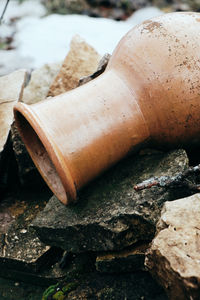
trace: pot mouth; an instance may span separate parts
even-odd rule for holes
[[[49,187],[61,202],[66,205],[73,201],[75,201],[76,197],[76,191],[73,179],[64,159],[56,146],[53,142],[52,138],[50,138],[40,122],[35,112],[31,108],[30,106],[22,103],[18,103],[14,108],[14,112],[16,124],[21,137],[33,161],[40,173],[43,178]]]

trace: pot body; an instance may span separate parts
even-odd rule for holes
[[[131,30],[120,42],[113,54],[105,72],[96,79],[74,90],[29,106],[18,102],[15,108],[15,116],[17,125],[27,148],[36,165],[49,186],[60,200],[66,204],[76,199],[76,191],[130,152],[140,147],[149,140],[157,145],[171,147],[182,146],[188,143],[200,143],[200,86],[199,82],[200,68],[200,17],[198,13],[172,13],[145,22]]]

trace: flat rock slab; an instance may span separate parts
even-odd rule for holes
[[[23,272],[25,278],[27,273],[34,273],[45,270],[54,263],[61,257],[63,250],[47,246],[40,241],[36,235],[35,231],[29,227],[30,222],[34,219],[37,214],[44,206],[50,194],[49,191],[42,193],[27,191],[13,198],[9,197],[5,198],[0,204],[0,276],[7,276],[6,273],[11,273],[11,279],[15,272]]]
[[[107,253],[107,252],[98,255],[96,259],[96,270],[102,273],[119,273],[134,272],[140,270],[144,270],[144,267],[145,253],[149,246],[149,243],[141,243],[134,245],[130,248],[130,249],[118,251],[119,252],[111,252]]]
[[[18,70],[8,75],[1,77],[0,78],[0,152],[2,151],[6,142],[10,129],[10,127],[13,122],[13,108],[17,101],[21,99],[22,97],[23,87],[25,79],[26,74],[26,70]]]
[[[166,290],[170,299],[182,300],[183,299],[200,299],[200,219],[200,194],[195,194],[193,196],[171,202],[166,202],[163,208],[161,218],[158,224],[158,234],[153,241],[146,259],[146,265],[155,278],[161,283]]]
[[[154,236],[156,224],[159,218],[163,203],[168,200],[180,198],[181,191],[175,190],[166,190],[162,188],[154,187],[148,190],[136,192],[132,186],[137,183],[154,176],[169,175],[174,175],[184,170],[188,165],[188,159],[184,150],[178,150],[167,153],[158,153],[147,155],[139,155],[134,157],[130,157],[111,169],[102,176],[82,190],[79,196],[78,203],[74,205],[64,206],[55,196],[51,198],[44,210],[39,214],[32,224],[38,235],[41,240],[48,245],[55,245],[74,253],[89,251],[96,251],[119,250],[131,245],[142,240],[151,240]]]
[[[50,87],[53,81],[57,75],[59,71],[62,64],[60,63],[53,63],[49,64],[46,64],[39,68],[34,70],[31,74],[31,76],[30,80],[28,84],[24,89],[24,91],[22,101],[23,102],[27,104],[33,104],[43,100],[46,98]]]
[[[0,199],[1,197],[1,192],[7,185],[8,172],[10,163],[11,153],[9,134],[14,118],[13,112],[13,108],[16,103],[21,100],[23,92],[24,83],[26,78],[26,70],[18,70],[8,75],[0,77]]]

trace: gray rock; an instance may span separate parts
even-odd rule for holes
[[[27,86],[25,87],[23,95],[22,102],[26,103],[27,104],[33,104],[45,99],[47,96],[50,87],[53,81],[57,75],[60,69],[62,64],[60,63],[53,63],[49,64],[46,64],[39,68],[34,70],[31,74],[31,77],[29,82]]]
[[[80,78],[78,86],[80,86],[92,80],[102,74],[105,70],[110,59],[111,55],[107,53],[101,58],[101,60],[100,61],[97,69],[93,74]]]
[[[144,270],[144,265],[145,253],[149,246],[149,243],[143,243],[141,244],[136,245],[138,244],[132,246],[131,249],[118,251],[119,252],[106,252],[97,256],[96,261],[96,270],[102,273],[121,273],[134,272],[140,270]]]
[[[10,152],[11,148],[10,144],[9,133],[14,119],[13,110],[14,105],[22,98],[23,89],[26,76],[26,70],[18,70],[8,75],[0,77],[0,193],[3,188],[7,185],[8,172],[10,161]]]
[[[59,259],[63,251],[60,249],[49,247],[42,243],[38,238],[32,228],[29,228],[30,222],[34,219],[36,215],[44,206],[49,196],[49,191],[42,193],[32,191],[32,193],[23,191],[20,195],[13,197],[10,196],[4,199],[0,204],[0,258],[0,277],[8,277],[10,273],[10,278],[15,278],[16,274],[21,274],[25,279],[27,274],[34,274],[47,269]]]
[[[182,300],[183,299],[191,299],[195,300],[199,299],[200,291],[200,250],[200,230],[199,226],[200,212],[200,194],[195,194],[193,196],[171,202],[166,202],[163,208],[161,218],[157,226],[158,233],[153,241],[145,262],[147,267],[155,278],[156,278],[165,289],[170,299]]]
[[[81,191],[77,204],[65,207],[55,196],[51,198],[44,210],[37,216],[32,225],[36,231],[40,239],[48,245],[55,245],[72,252],[119,250],[131,245],[142,240],[151,240],[154,236],[156,224],[159,218],[163,203],[168,200],[179,198],[182,191],[176,190],[166,190],[162,188],[154,187],[150,189],[137,192],[133,189],[134,184],[153,176],[170,175],[174,175],[184,170],[188,165],[188,159],[184,150],[178,150],[165,154],[161,153],[146,155],[132,156],[118,164],[94,182]]]

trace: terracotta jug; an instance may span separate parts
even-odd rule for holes
[[[141,147],[148,142],[160,146],[174,147],[200,143],[200,19],[200,15],[196,13],[171,13],[146,21],[132,29],[120,42],[113,54],[105,72],[96,79],[74,90],[29,106],[19,102],[15,107],[15,115],[16,123],[27,148],[33,160],[46,182],[58,198],[65,204],[76,199],[77,190],[129,153]]]

